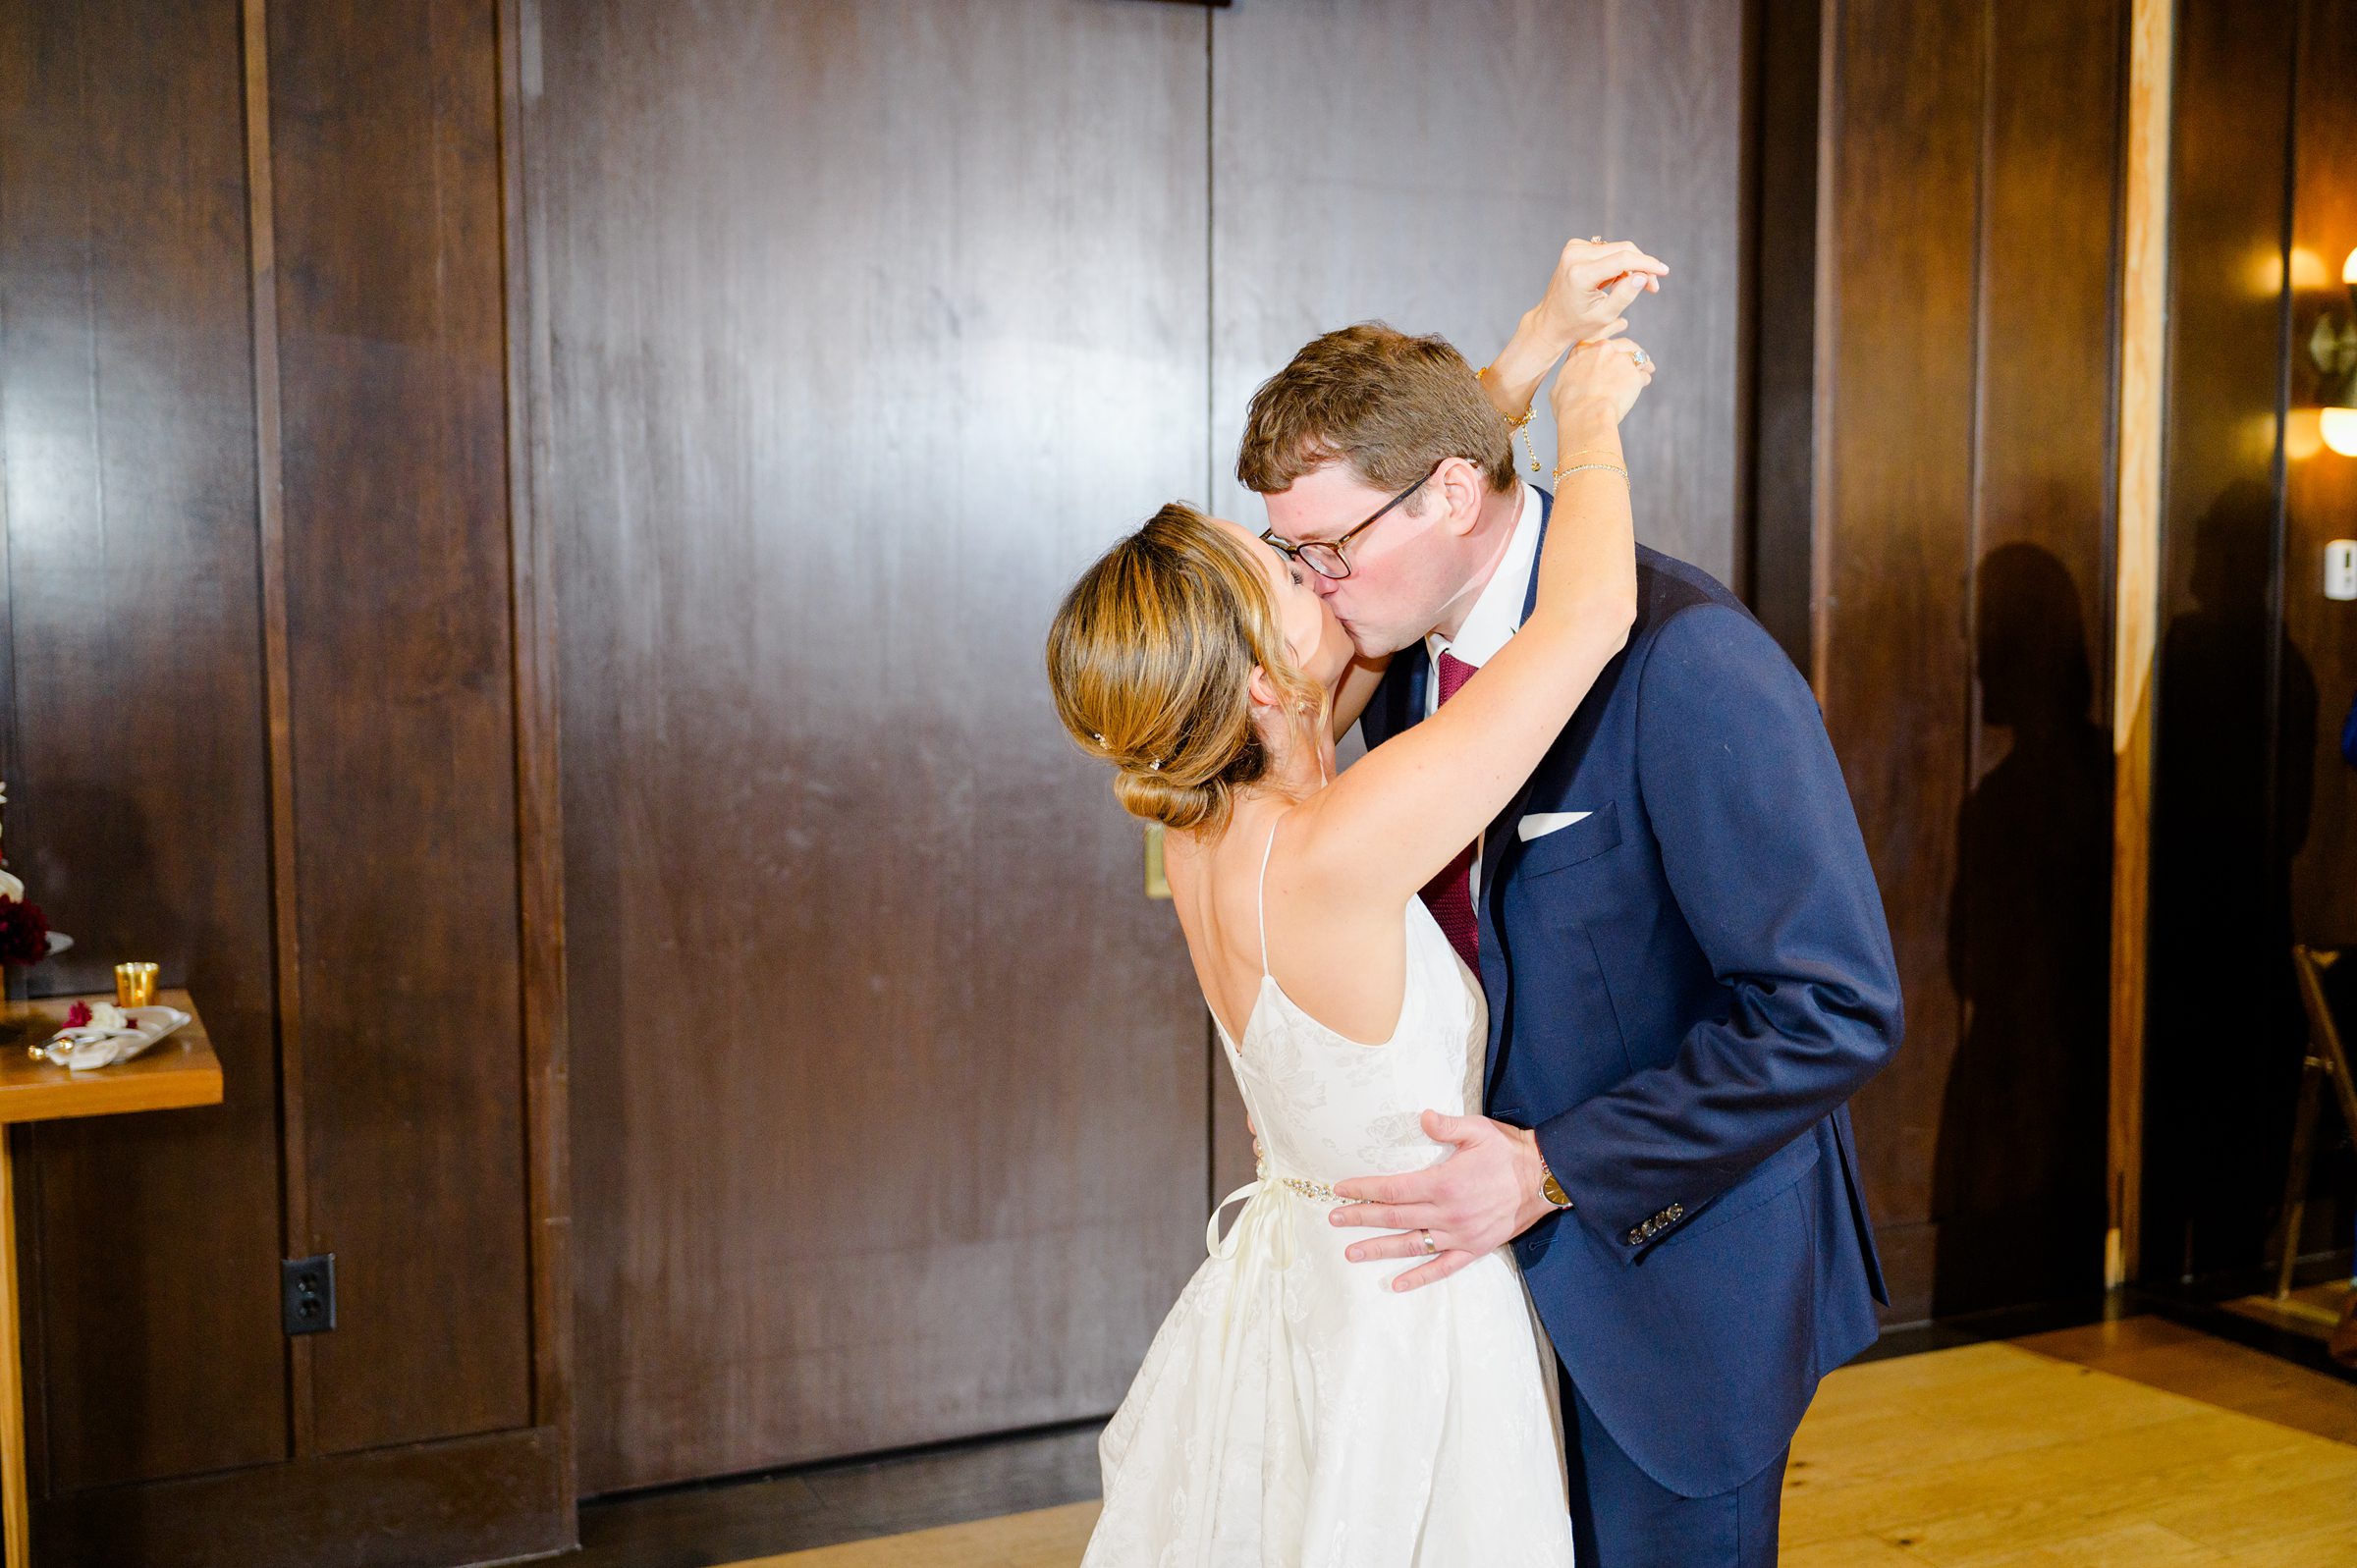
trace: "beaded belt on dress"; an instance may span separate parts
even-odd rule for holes
[[[1357,1201],[1341,1198],[1330,1184],[1292,1175],[1271,1175],[1264,1162],[1256,1165],[1257,1179],[1226,1197],[1215,1209],[1206,1226],[1206,1247],[1213,1257],[1233,1257],[1249,1234],[1267,1234],[1271,1240],[1274,1261],[1281,1267],[1291,1262],[1290,1226],[1265,1224],[1265,1216],[1255,1216],[1256,1200],[1285,1191],[1303,1198],[1332,1203],[1349,1203]],[[1246,1208],[1224,1239],[1219,1232],[1219,1216],[1237,1202],[1245,1202]]]
[[[1326,1201],[1347,1203],[1354,1200],[1341,1199],[1332,1185],[1300,1177],[1288,1175],[1271,1177],[1265,1163],[1256,1165],[1256,1174],[1261,1182],[1278,1184],[1302,1197]]]

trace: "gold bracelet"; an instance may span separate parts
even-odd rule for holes
[[[1625,468],[1612,463],[1593,462],[1573,464],[1557,468],[1552,476],[1555,483],[1560,487],[1561,481],[1569,474],[1594,469],[1603,469],[1618,474],[1626,484],[1632,484]]]
[[[1617,461],[1624,461],[1624,454],[1618,450],[1597,449],[1576,449],[1567,453],[1559,453],[1559,467],[1562,466],[1569,459],[1580,457],[1596,457]]]
[[[1518,419],[1500,414],[1509,428],[1509,458],[1512,435],[1520,435],[1530,461],[1530,471],[1535,475],[1542,471],[1532,441],[1526,429],[1535,415],[1535,394]],[[1482,381],[1495,365],[1487,365],[1476,371],[1477,382]]]

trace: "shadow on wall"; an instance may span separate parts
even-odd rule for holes
[[[2309,666],[2284,633],[2273,605],[2275,504],[2267,486],[2243,480],[2223,491],[2195,525],[2189,588],[2196,608],[2170,622],[2163,645],[2155,759],[2148,1042],[2144,1272],[2162,1279],[2259,1265],[2280,1184],[2306,1032],[2291,968],[2290,866],[2308,835],[2319,693]]]
[[[1985,723],[2010,731],[2010,750],[1970,792],[1961,810],[1946,959],[1965,1021],[1944,1099],[1934,1168],[1933,1212],[1939,1222],[1932,1310],[1938,1316],[2101,1289],[2105,1204],[2109,938],[2112,788],[2110,735],[2095,720],[2093,671],[2079,588],[2056,556],[2019,542],[1991,552],[1977,571],[1977,673]]]

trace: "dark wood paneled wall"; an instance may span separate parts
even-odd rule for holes
[[[1820,166],[1825,148],[1819,123],[1823,92],[1824,0],[1756,0],[1750,9],[1757,39],[1751,52],[1752,107],[1745,134],[1751,161],[1749,261],[1743,272],[1751,328],[1752,358],[1747,406],[1750,483],[1745,530],[1747,604],[1805,676],[1813,671],[1813,570],[1814,504],[1819,460],[1817,393],[1818,309],[1833,280],[1818,264],[1821,241]]]
[[[2288,968],[2287,945],[2357,943],[2357,782],[2333,744],[2357,683],[2357,613],[2322,598],[2322,543],[2351,533],[2357,462],[2321,449],[2307,337],[2323,309],[2349,309],[2338,272],[2357,236],[2345,80],[2357,64],[2357,32],[2344,5],[2288,0],[2236,5],[2188,0],[2179,9],[2165,551],[2156,760],[2145,1249],[2145,1272],[2161,1280],[2243,1269],[2258,1264],[2274,1221],[2306,1031]],[[2345,1204],[2319,1199],[2310,1245],[2346,1247]],[[2320,1195],[2343,1189],[2345,1165],[2319,1169]]]
[[[135,954],[161,962],[166,983],[193,987],[225,1072],[221,1108],[20,1130],[29,1420],[54,1493],[281,1460],[289,1454],[288,1394],[275,1281],[280,1243],[271,887],[240,15],[238,6],[124,3],[0,5],[0,481],[7,562],[9,860],[76,948],[29,975],[46,992],[108,990],[111,962]]]
[[[586,1489],[623,1487],[1104,1413],[1119,1399],[1175,1293],[1203,1256],[1208,1099],[1202,1012],[1168,906],[1144,899],[1139,831],[1055,724],[1043,676],[1044,632],[1062,591],[1096,553],[1169,497],[1206,485],[1205,12],[1076,0],[776,6],[752,0],[665,14],[617,1],[545,8],[544,90],[530,139],[547,277],[549,520],[562,582],[568,916],[578,1216],[579,1445]]]
[[[285,455],[284,485],[301,1005],[309,1249],[338,1252],[339,1328],[310,1340],[317,1447],[334,1452],[528,1425],[530,1407],[520,1005],[515,726],[509,589],[496,10],[479,0],[438,0],[395,25],[375,6],[275,6],[269,33]]]
[[[2114,0],[2057,8],[2017,0],[1837,0],[1823,11],[1820,192],[1812,674],[1878,870],[1907,995],[1907,1047],[1858,1100],[1857,1126],[1899,1320],[2101,1287],[2110,776],[2105,680],[2110,625],[2112,320],[2124,17]]]
[[[39,1559],[57,1563],[462,1562],[551,1549],[573,1539],[557,1311],[548,1289],[562,1125],[544,1114],[552,1059],[553,970],[524,964],[522,900],[553,865],[553,817],[530,803],[552,715],[537,677],[542,619],[515,551],[532,538],[512,508],[504,123],[513,118],[515,19],[491,0],[438,0],[423,10],[231,1],[12,3],[0,4],[0,494],[5,510],[11,858],[77,948],[29,976],[42,994],[101,989],[116,958],[152,955],[197,998],[226,1067],[223,1107],[40,1128],[24,1138],[26,1278]],[[319,1250],[338,1255],[339,1325],[289,1341],[276,1317],[278,1259]]]

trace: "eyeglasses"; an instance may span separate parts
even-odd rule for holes
[[[1323,577],[1338,580],[1350,576],[1351,568],[1343,551],[1347,544],[1403,502],[1436,474],[1441,463],[1437,463],[1427,474],[1394,496],[1375,512],[1342,535],[1330,541],[1314,540],[1296,544],[1276,535],[1273,528],[1264,531],[1261,540],[1290,559],[1300,561]]]

